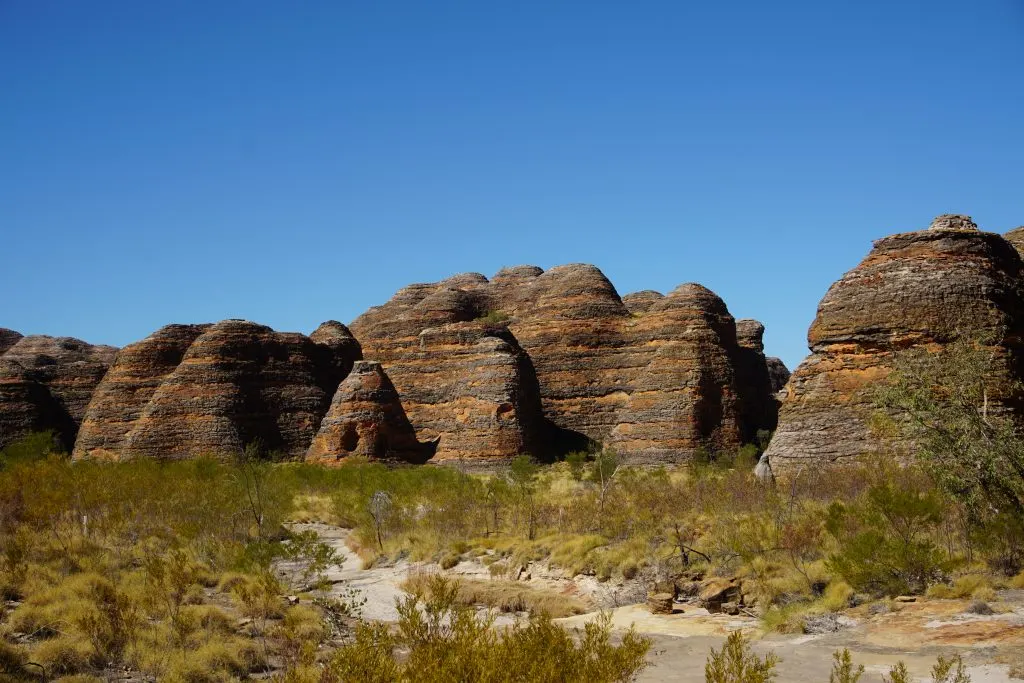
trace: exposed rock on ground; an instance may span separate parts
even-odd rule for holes
[[[74,442],[90,396],[109,366],[117,350],[109,346],[95,346],[71,337],[56,338],[38,335],[24,337],[10,330],[2,329],[0,333],[0,446],[32,432],[53,430],[64,447],[70,449]]]
[[[592,265],[572,264],[544,271],[531,265],[502,269],[491,281],[476,273],[458,275],[438,283],[412,285],[401,290],[386,304],[372,308],[351,325],[369,359],[381,361],[397,388],[406,411],[421,438],[440,438],[437,458],[506,458],[525,452],[540,456],[546,443],[563,452],[594,441],[610,443],[631,462],[685,460],[696,448],[731,449],[774,425],[774,401],[763,353],[740,348],[733,318],[720,298],[699,285],[683,285],[666,296],[648,290],[621,299],[604,274]]]
[[[306,461],[329,465],[338,464],[345,458],[352,455],[382,460],[389,460],[420,464],[432,457],[436,444],[420,444],[399,400],[398,393],[378,362],[357,361],[352,370],[339,387],[306,456]]]
[[[248,321],[229,320],[211,325],[171,325],[122,350],[90,403],[74,453],[75,457],[122,459],[141,457],[172,459],[236,453],[257,440],[268,450],[277,451],[290,458],[303,458],[337,387],[359,356],[359,347],[343,324],[327,322],[310,337],[295,333],[282,333]]]
[[[870,255],[829,289],[807,334],[811,355],[801,363],[785,387],[778,428],[767,452],[775,472],[809,463],[840,462],[884,447],[868,428],[871,407],[863,388],[888,376],[894,351],[922,345],[937,347],[955,340],[964,330],[973,336],[990,334],[1002,340],[993,350],[1008,377],[1016,375],[1024,330],[1024,294],[1021,277],[1024,266],[1016,250],[998,234],[981,232],[967,216],[944,215],[936,219],[930,229],[894,235],[876,241]]]

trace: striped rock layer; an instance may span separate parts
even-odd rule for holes
[[[886,447],[886,443],[868,428],[873,410],[866,388],[888,377],[894,352],[916,346],[938,349],[966,334],[973,338],[987,337],[996,341],[992,351],[1006,378],[1018,377],[1024,331],[1024,266],[1017,251],[1001,235],[979,231],[968,216],[940,215],[929,229],[893,235],[876,241],[867,257],[832,286],[819,304],[817,315],[807,334],[811,353],[794,372],[784,389],[777,430],[766,453],[776,473],[809,465],[842,462]]]
[[[422,444],[417,441],[415,431],[408,419],[402,406],[397,391],[379,363],[368,361],[357,361],[352,370],[339,387],[306,456],[307,462],[329,465],[341,464],[349,456],[359,456],[371,459],[412,463],[424,463],[434,455],[435,444]]]
[[[476,273],[458,275],[437,283],[412,285],[401,290],[386,304],[372,308],[351,324],[367,358],[380,362],[392,379],[420,439],[438,439],[437,460],[502,459],[525,453],[542,456],[596,442],[608,443],[633,462],[684,460],[698,448],[733,448],[774,423],[770,387],[764,382],[748,386],[740,369],[746,356],[737,338],[736,324],[722,300],[702,286],[688,283],[665,295],[650,290],[621,298],[606,277],[594,265],[572,264],[544,271],[534,266],[507,267],[490,279]]]
[[[107,370],[117,350],[109,346],[95,346],[74,338],[36,335],[24,337],[14,331],[0,328],[0,447],[32,432],[52,431],[64,448],[70,449],[75,441],[80,424],[93,391]]]
[[[312,336],[281,332],[243,320],[229,320],[210,325],[168,325],[141,341],[121,349],[93,397],[84,417],[73,455],[77,458],[129,459],[139,457],[166,459],[232,455],[255,442],[290,459],[302,458],[317,431],[337,387],[360,356],[359,345],[344,326],[335,322],[324,323]]]

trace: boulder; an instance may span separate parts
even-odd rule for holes
[[[674,596],[670,593],[649,593],[647,597],[647,607],[652,614],[672,614],[674,607]]]
[[[376,460],[387,460],[421,464],[431,458],[436,444],[419,444],[415,432],[402,407],[397,391],[379,363],[370,361],[357,361],[334,395],[331,405],[306,455],[306,461],[331,465],[342,463],[346,457],[354,455]]]
[[[33,432],[53,431],[63,447],[70,450],[74,442],[91,394],[106,372],[117,350],[113,347],[92,345],[76,338],[35,335],[24,337],[9,330],[0,332],[0,346],[7,347],[0,357],[0,446]]]
[[[979,231],[968,216],[945,215],[937,218],[929,229],[890,236],[876,241],[869,255],[831,287],[819,305],[817,315],[807,335],[811,354],[801,363],[784,388],[778,427],[767,452],[776,474],[813,464],[840,463],[889,446],[870,431],[869,422],[873,409],[865,388],[888,377],[894,352],[914,347],[940,348],[966,333],[974,337],[985,334],[996,339],[992,354],[1008,378],[1015,375],[1024,336],[1024,266],[1017,251],[1001,235]]]
[[[168,325],[144,340],[122,350],[90,403],[74,453],[75,458],[94,457],[120,460],[141,457],[164,459],[232,455],[255,441],[289,459],[303,458],[340,382],[358,357],[358,346],[340,323],[326,323],[315,334],[320,342],[301,334],[277,332],[268,327],[242,320],[228,320],[210,325]]]
[[[722,612],[724,604],[729,603],[740,604],[742,600],[742,586],[736,578],[712,577],[703,581],[698,596],[699,604],[711,612]]]

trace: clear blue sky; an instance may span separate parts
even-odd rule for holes
[[[387,2],[0,0],[0,326],[123,346],[167,323],[242,317],[305,333],[327,318],[349,321],[405,284],[472,270],[489,276],[504,265],[591,262],[602,268],[622,293],[697,281],[720,293],[735,316],[764,320],[768,350],[794,366],[806,353],[806,330],[827,287],[866,254],[874,237],[927,226],[934,214],[970,213],[983,228],[1001,232],[1024,223],[1024,0],[824,0],[687,2]]]

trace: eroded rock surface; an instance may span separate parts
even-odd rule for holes
[[[745,402],[770,393],[766,366],[760,388],[748,391],[738,371],[746,356],[738,342],[735,323],[722,300],[701,285],[683,285],[667,295],[645,290],[621,299],[604,274],[592,265],[570,264],[545,271],[532,265],[501,269],[490,281],[478,273],[462,274],[437,283],[410,285],[383,305],[372,308],[351,324],[369,359],[381,361],[396,386],[409,417],[421,439],[440,437],[437,459],[509,457],[551,444],[562,451],[594,441],[611,443],[631,461],[664,461],[684,460],[697,448],[734,448],[774,422],[761,414],[773,410]]]
[[[775,387],[772,375],[772,369],[764,353],[763,336],[765,328],[758,320],[742,319],[736,322],[737,338],[739,346],[737,373],[742,402],[743,420],[745,425],[756,425],[761,432],[775,430],[778,412],[778,400],[775,396],[779,389]],[[746,433],[745,440],[752,443],[758,435]],[[788,372],[783,364],[782,370],[786,371],[788,379]]]
[[[278,451],[290,458],[303,458],[337,387],[359,357],[359,347],[345,326],[335,322],[324,323],[310,338],[302,334],[277,332],[268,327],[241,320],[228,320],[210,325],[168,325],[139,342],[122,349],[88,407],[74,456],[119,459],[142,457],[162,459],[231,455],[258,440],[266,449]]]
[[[91,394],[107,370],[117,350],[109,346],[95,346],[74,338],[37,335],[23,337],[18,333],[5,329],[0,332],[0,348],[7,347],[0,355],[0,446],[32,432],[54,431],[64,448],[71,449]]]
[[[831,287],[819,306],[817,316],[807,335],[811,355],[801,363],[786,385],[778,428],[767,452],[774,470],[847,460],[884,447],[868,428],[871,407],[863,388],[888,376],[894,351],[921,345],[937,346],[951,342],[966,331],[975,338],[985,334],[998,340],[992,350],[1008,375],[1016,373],[1024,322],[1021,257],[999,234],[980,232],[967,216],[941,215],[928,230],[893,235],[876,241],[870,255]]]
[[[17,343],[24,336],[13,330],[5,328],[0,328],[0,356]]]
[[[549,427],[542,416],[534,367],[501,317],[489,309],[489,302],[479,289],[488,282],[478,274],[459,275],[436,285],[414,285],[401,290],[387,305],[371,309],[352,324],[368,358],[382,363],[398,391],[402,404],[420,439],[437,442],[436,460],[501,461],[523,454],[543,455],[548,446]]]
[[[791,372],[782,360],[776,357],[766,357],[766,364],[768,369],[772,392],[777,393],[783,389],[791,376]]]
[[[347,457],[354,455],[376,460],[388,460],[420,464],[433,456],[436,445],[432,443],[422,444],[417,441],[416,434],[403,409],[396,389],[378,362],[358,361],[335,393],[330,407],[306,456],[307,462],[331,465],[339,464]]]

